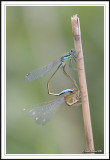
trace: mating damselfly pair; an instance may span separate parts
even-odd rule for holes
[[[66,94],[64,96],[49,102],[45,102],[40,104],[34,105],[30,107],[26,108],[23,109],[24,113],[28,116],[29,116],[36,121],[36,123],[45,125],[47,122],[58,109],[64,101],[68,106],[77,106],[81,104],[80,99],[80,90],[75,80],[71,78],[69,74],[65,71],[66,63],[65,63],[68,59],[70,62],[69,64],[70,68],[74,69],[76,68],[72,68],[72,62],[76,63],[78,59],[75,50],[71,50],[69,53],[63,56],[57,60],[52,62],[51,63],[47,65],[37,69],[29,73],[25,76],[25,80],[29,82],[36,80],[40,78],[46,74],[59,63],[58,67],[57,68],[49,79],[47,83],[48,94],[50,94],[56,96],[60,96],[64,94]],[[59,93],[52,93],[50,92],[50,88],[49,83],[50,81],[58,70],[60,67],[61,69],[66,76],[72,81],[76,88],[71,89],[67,89],[62,91]]]

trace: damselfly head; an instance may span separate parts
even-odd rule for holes
[[[70,54],[75,54],[76,53],[74,49],[71,49]]]

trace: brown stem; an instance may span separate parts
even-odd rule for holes
[[[90,114],[89,104],[88,95],[86,79],[84,63],[82,47],[81,38],[80,26],[79,17],[78,19],[77,15],[73,15],[75,16],[71,17],[72,29],[73,37],[75,46],[75,50],[77,54],[77,67],[81,69],[78,69],[79,82],[80,86],[81,94],[82,103],[82,107],[84,123],[85,132],[86,142],[86,149],[89,150],[94,150],[94,146],[92,130]]]

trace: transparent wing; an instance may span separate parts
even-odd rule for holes
[[[39,104],[31,106],[32,107],[24,108],[23,110],[24,114],[30,117],[35,120],[37,124],[41,124],[43,125],[47,123],[49,119],[54,115],[52,114],[56,114],[55,113],[64,101],[64,97],[62,97],[60,98],[52,101],[45,103],[47,102]]]
[[[73,107],[78,106],[82,104],[81,101],[80,103],[76,103],[71,106],[75,106]]]
[[[61,58],[57,60],[52,62],[51,63],[47,65],[37,69],[29,73],[25,76],[25,80],[29,82],[32,81],[33,81],[40,78],[50,71],[57,63],[61,62]]]

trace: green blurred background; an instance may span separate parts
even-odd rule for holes
[[[55,69],[39,80],[29,83],[23,80],[26,74],[33,70],[49,63],[52,61],[57,59],[66,53],[71,49],[74,48],[71,23],[71,16],[77,13],[80,20],[81,32],[86,74],[89,98],[93,133],[95,150],[102,150],[104,153],[104,7],[102,6],[34,6],[7,6],[6,9],[6,153],[9,154],[81,154],[82,150],[86,149],[85,142],[85,138],[83,122],[82,110],[81,106],[77,107],[67,107],[66,104],[62,105],[58,111],[53,117],[45,126],[37,125],[33,120],[28,117],[25,117],[22,113],[22,109],[32,105],[57,98],[55,96],[48,95],[46,85],[48,79]],[[73,84],[66,78],[60,70],[59,70],[51,83],[51,91],[58,92],[68,88],[73,88]],[[74,78],[78,81],[77,72],[72,70],[71,73]]]

